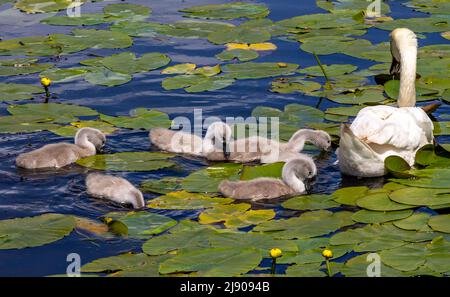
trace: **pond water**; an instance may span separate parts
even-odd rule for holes
[[[188,93],[181,89],[169,91],[162,89],[161,82],[166,76],[156,70],[135,75],[129,83],[113,87],[93,85],[83,80],[52,84],[51,91],[58,96],[50,101],[87,106],[107,115],[127,115],[131,109],[141,107],[157,109],[168,114],[171,119],[181,115],[193,119],[193,109],[201,109],[204,117],[215,116],[222,118],[239,116],[248,117],[254,108],[261,105],[281,109],[288,104],[294,103],[312,106],[323,110],[340,104],[299,93],[283,94],[268,91],[273,78],[238,80],[231,86],[213,92]],[[69,140],[49,132],[0,135],[0,220],[33,216],[47,212],[77,215],[97,220],[101,215],[121,208],[88,197],[85,192],[84,180],[89,169],[74,165],[57,172],[51,171],[32,173],[15,168],[15,159],[17,155],[46,144]],[[32,248],[0,250],[0,276],[42,276],[65,273],[67,265],[66,256],[73,252],[80,254],[83,264],[102,257],[112,256],[129,251],[141,252],[142,241],[117,237],[110,239],[90,238],[76,231],[54,243]],[[157,36],[153,37],[134,38],[134,44],[129,48],[120,50],[90,49],[64,56],[56,62],[53,58],[41,58],[40,63],[53,62],[59,67],[75,67],[82,60],[99,55],[104,56],[123,51],[129,51],[139,54],[150,52],[161,52],[172,58],[169,66],[181,63],[194,63],[199,66],[216,64],[221,62],[214,57],[225,48],[221,45],[215,45],[204,39],[188,39]],[[42,14],[26,15],[11,8],[12,4],[0,2],[0,35],[3,40],[34,35],[43,35],[53,33],[68,33],[74,28],[70,26],[52,26],[39,23]],[[372,188],[379,188],[386,182],[384,178],[362,179],[341,176],[336,164],[336,156],[334,151],[317,159],[318,175],[311,193],[330,194],[340,188],[347,186],[366,185]],[[185,19],[179,9],[196,5],[223,3],[223,1],[205,0],[134,0],[127,3],[141,4],[152,8],[153,12],[148,21],[167,23]],[[270,41],[277,46],[277,51],[261,52],[256,62],[279,62],[299,64],[301,68],[317,65],[312,54],[299,50],[299,43],[283,38],[274,38]],[[114,172],[136,185],[146,179],[156,179],[168,176],[183,177],[208,165],[206,161],[176,157],[177,168],[145,172]],[[106,152],[143,151],[155,151],[148,139],[148,132],[123,129],[107,137]],[[260,0],[270,9],[269,19],[276,21],[300,15],[326,12],[316,6],[315,0]],[[320,55],[322,64],[352,64],[364,69],[378,63],[341,54]],[[388,1],[393,19],[427,16],[402,5],[403,1]],[[148,211],[166,215],[177,220],[190,218],[196,219],[201,210],[162,210],[148,209]],[[274,209],[277,213],[277,218],[297,216],[299,212],[286,210],[278,202],[253,204],[255,209]],[[367,34],[360,36],[375,43],[389,41],[389,31],[369,27]],[[0,82],[28,83],[37,85],[39,77],[35,74],[1,77]],[[419,47],[448,42],[438,33],[425,33],[426,39],[419,39]],[[99,13],[105,5],[121,1],[103,1],[82,5],[81,13]],[[449,114],[450,108],[445,103],[434,115]],[[7,115],[7,103],[1,102],[0,115]],[[34,101],[22,101],[26,103],[42,101],[42,97],[36,96]],[[145,193],[145,199],[149,200],[157,196]],[[102,24],[91,27],[107,29],[108,25]],[[309,152],[318,157],[319,151],[314,149]],[[448,142],[448,138],[440,136],[439,141]],[[348,259],[354,254],[345,256],[342,260]],[[230,23],[240,23],[234,20]]]

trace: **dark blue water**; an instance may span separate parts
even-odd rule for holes
[[[284,95],[268,92],[272,79],[240,80],[228,88],[219,91],[189,94],[182,90],[166,91],[161,87],[161,81],[166,76],[160,74],[160,69],[149,73],[135,75],[132,81],[124,85],[111,88],[92,85],[82,80],[52,85],[52,92],[58,95],[57,102],[64,102],[88,106],[108,115],[127,115],[130,110],[138,107],[155,108],[168,113],[170,117],[183,116],[193,119],[193,109],[201,108],[204,117],[249,116],[253,108],[262,105],[283,109],[286,104],[295,103],[316,106],[319,99],[298,94]],[[73,166],[60,171],[35,174],[16,169],[14,161],[17,154],[51,143],[68,140],[47,132],[19,135],[0,135],[0,219],[30,216],[48,212],[74,214],[95,219],[110,211],[114,211],[118,208],[90,198],[84,193],[84,179],[88,169]],[[17,250],[0,250],[0,276],[38,276],[65,273],[67,254],[74,252],[80,254],[82,263],[132,250],[139,252],[142,242],[117,238],[111,239],[88,238],[74,231],[70,236],[51,244],[40,247]],[[223,50],[223,46],[215,46],[204,40],[159,37],[155,38],[134,38],[134,46],[120,51],[130,51],[138,54],[157,51],[169,55],[172,60],[171,65],[179,63],[195,63],[201,66],[219,63],[214,56]],[[3,39],[52,33],[69,33],[73,27],[50,26],[39,24],[35,19],[43,16],[32,16],[11,13],[10,4],[0,5],[0,31]],[[365,180],[343,179],[334,163],[337,157],[332,153],[316,162],[319,169],[317,181],[312,191],[316,193],[330,193],[343,186],[366,184],[372,187],[382,186],[384,179]],[[170,22],[182,19],[178,9],[195,5],[221,3],[226,1],[200,0],[188,1],[172,0],[138,0],[126,2],[146,5],[154,9],[149,21]],[[262,53],[256,62],[287,62],[299,64],[304,67],[317,65],[312,55],[299,51],[299,43],[272,39],[279,49],[270,53]],[[264,0],[271,11],[269,18],[275,21],[299,15],[325,12],[316,6],[314,0]],[[110,152],[133,151],[147,151],[151,149],[146,132],[123,130],[108,137],[106,150]],[[185,176],[194,170],[204,167],[206,162],[176,158],[180,166],[174,169],[134,173],[126,172],[113,174],[123,176],[136,185],[145,179],[169,176]],[[109,55],[118,51],[89,49],[64,57],[61,61],[55,62],[58,67],[74,67],[89,54]],[[338,54],[320,57],[323,64],[353,64],[363,69],[376,63],[343,55]],[[394,19],[425,15],[400,5],[402,1],[389,1]],[[389,32],[370,28],[368,34],[362,37],[376,43],[388,40]],[[1,78],[1,82],[31,83],[38,84],[38,74]],[[177,219],[197,217],[197,211],[163,211],[151,210]],[[105,1],[82,6],[82,13],[100,12],[103,6],[115,1]],[[437,34],[427,34],[427,38],[419,40],[420,46],[447,42]],[[276,204],[255,206],[275,208],[281,216],[295,215],[292,211],[282,211]],[[323,110],[336,104],[324,99],[318,107]],[[0,115],[6,114],[6,103],[0,103]],[[448,105],[440,108],[441,113],[449,113]],[[147,200],[155,196],[145,195]],[[48,58],[40,62],[48,62]]]

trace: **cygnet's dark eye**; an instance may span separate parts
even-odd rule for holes
[[[312,174],[310,170],[308,173],[309,176]]]

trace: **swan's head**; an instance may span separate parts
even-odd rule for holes
[[[283,167],[282,174],[283,180],[291,187],[299,192],[303,192],[304,190],[309,191],[311,187],[311,183],[316,175],[317,171],[314,161],[310,158],[304,158],[300,157],[289,160]],[[302,183],[300,184],[292,179],[293,177]],[[305,187],[302,191],[301,187]]]
[[[414,32],[409,29],[405,28],[398,28],[393,30],[390,34],[390,47],[392,58],[392,62],[390,70],[390,74],[393,75],[399,74],[402,60],[401,55],[409,52],[416,53],[418,44],[417,42],[417,38]]]
[[[228,156],[230,152],[229,147],[229,142],[231,141],[232,133],[231,127],[222,122],[214,122],[208,127],[203,144],[203,153],[206,154],[214,152],[223,152],[225,156]]]
[[[106,136],[99,130],[94,128],[86,127],[78,130],[75,136],[75,144],[82,144],[86,141],[94,145],[96,150],[99,151],[104,147],[106,140]]]
[[[326,132],[321,130],[317,130],[315,131],[314,132],[314,137],[312,137],[310,141],[317,147],[325,151],[327,151],[331,150],[331,139],[330,135]]]

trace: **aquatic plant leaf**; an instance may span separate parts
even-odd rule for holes
[[[72,0],[52,0],[48,1],[42,0],[18,0],[15,4],[15,8],[19,9],[27,13],[38,13],[55,12],[61,10],[66,9],[70,6],[75,7],[81,6],[87,0],[81,0],[75,3],[72,2]]]
[[[124,53],[117,54],[102,58],[103,59],[96,61],[110,70],[116,73],[131,74],[142,72],[146,72],[152,70],[162,67],[166,65],[170,62],[170,58],[163,54],[155,52],[143,54],[140,58],[136,58],[135,54],[131,52],[122,52]]]
[[[223,180],[238,180],[243,166],[242,164],[228,163],[220,163],[192,173],[185,178],[182,182],[182,188],[189,192],[210,193],[214,193],[218,192],[218,187],[219,183]]]
[[[209,34],[217,31],[224,30],[230,28],[234,28],[234,25],[228,23],[222,22],[217,22],[193,20],[182,20],[184,21],[179,21],[169,24],[162,26],[161,24],[157,29],[157,33],[179,38],[208,38]]]
[[[182,188],[181,183],[183,179],[184,178],[172,177],[163,177],[165,178],[157,179],[150,179],[142,181],[140,187],[141,191],[148,193],[152,193],[165,194],[175,191],[181,190]]]
[[[61,126],[51,123],[54,118],[47,118],[37,115],[13,115],[9,116],[0,116],[0,133],[23,133],[36,132],[46,130],[56,129]]]
[[[406,209],[413,208],[413,206],[399,203],[392,201],[389,197],[388,193],[375,193],[356,200],[356,205],[360,207],[368,210],[377,211],[389,211],[402,210]]]
[[[72,216],[52,213],[48,213],[31,217],[18,218],[2,220],[0,222],[0,250],[5,249],[20,249],[30,247],[35,247],[45,245],[61,239],[71,233],[75,226],[75,221]]]
[[[350,259],[343,265],[340,263],[333,263],[334,269],[342,274],[347,277],[367,277],[367,269],[369,264],[373,263],[373,260],[370,260],[369,253],[365,254],[359,255]],[[380,262],[380,269],[382,277],[401,277],[406,275],[400,271],[387,266]]]
[[[73,17],[61,15],[54,16],[41,20],[41,24],[42,23],[50,25],[69,26],[85,26],[96,25],[113,21],[113,19],[108,19],[106,15],[100,14],[92,14],[84,13],[78,17]]]
[[[87,121],[82,121],[72,122],[70,126],[63,126],[53,129],[50,130],[51,132],[61,136],[68,137],[74,137],[79,128],[88,127],[98,129],[104,133],[106,135],[112,134],[113,133],[119,129],[116,128],[112,125],[102,121],[94,120],[85,120]]]
[[[406,218],[412,215],[413,210],[386,211],[373,211],[364,209],[354,213],[352,216],[352,219],[357,222],[370,224],[377,223],[382,223]]]
[[[356,201],[361,198],[365,197],[369,189],[365,186],[357,186],[355,187],[347,187],[336,190],[332,195],[332,196],[336,202],[347,205],[356,206]]]
[[[201,75],[178,75],[180,76],[171,77],[164,79],[162,83],[162,87],[166,90],[171,90],[184,88],[185,91],[195,93],[195,92],[212,91],[222,89],[227,87],[234,83],[234,79],[229,78],[220,76],[214,77],[208,77]]]
[[[308,264],[297,265],[292,265],[287,268],[286,271],[286,276],[291,277],[323,277],[327,276],[326,272],[326,268],[324,267],[319,263],[310,263]]]
[[[357,66],[349,64],[333,64],[331,65],[322,65],[327,75],[331,78],[342,75],[348,74],[356,70]],[[312,66],[310,67],[309,67],[298,70],[299,73],[305,74],[313,76],[320,76],[318,77],[324,76],[323,72],[319,66]]]
[[[200,276],[237,276],[246,273],[258,266],[262,259],[261,253],[258,249],[250,248],[240,248],[228,247],[224,248],[210,248],[180,251],[176,256],[161,263],[159,267],[159,273],[164,274],[179,272],[190,272],[195,271]]]
[[[330,114],[348,116],[356,116],[359,111],[366,106],[358,106],[354,105],[356,106],[346,107],[337,107],[327,108],[325,111],[325,113]]]
[[[389,156],[384,160],[384,164],[387,171],[394,176],[400,178],[407,178],[413,176],[407,172],[411,169],[411,168],[408,162],[407,162],[402,158],[398,156],[394,155],[390,156]]]
[[[44,92],[43,88],[28,84],[5,83],[0,83],[0,102],[5,101],[16,101],[29,99],[33,98],[34,94],[38,94]]]
[[[172,124],[167,114],[157,110],[142,108],[138,108],[130,111],[130,116],[119,116],[115,117],[102,114],[100,115],[100,119],[107,122],[112,124],[117,127],[125,128],[130,129],[139,129],[150,130],[151,128],[160,127],[168,128]]]
[[[433,216],[429,219],[428,224],[433,230],[446,233],[450,233],[450,215],[448,214],[444,215],[441,215]]]
[[[131,46],[133,42],[131,38],[127,35],[123,33],[115,31],[102,30],[90,29],[74,29],[72,32],[76,39],[88,44],[88,47],[95,48],[116,49],[125,48]]]
[[[184,64],[179,64],[172,66],[170,66],[166,68],[161,71],[161,74],[189,74],[193,73],[196,67],[197,67],[196,64],[188,63],[182,63]]]
[[[268,232],[276,238],[287,239],[298,238],[298,239],[314,237],[330,233],[342,227],[354,224],[354,223],[351,219],[352,212],[342,211],[334,213],[324,210],[319,210],[317,211],[312,211],[304,213],[298,217],[294,217],[287,219],[273,220],[257,225],[253,230],[253,232]]]
[[[269,14],[269,10],[265,5],[259,4],[255,4],[240,2],[232,2],[230,3],[222,4],[218,4],[199,6],[193,6],[188,8],[180,9],[181,12],[185,13],[185,16],[194,18],[217,19],[225,19],[248,18],[263,18]]]
[[[45,77],[49,78],[54,82],[68,82],[73,80],[84,76],[88,71],[89,70],[81,67],[76,67],[74,68],[51,68],[44,71],[39,74],[40,78]]]
[[[23,75],[35,73],[43,71],[53,66],[53,64],[47,63],[36,63],[38,59],[24,58],[17,59],[5,60],[0,60],[0,76],[6,76]]]
[[[233,64],[227,64],[221,69],[231,77],[238,79],[253,79],[271,77],[290,74],[296,71],[298,67],[298,64],[278,63],[271,63],[265,62],[266,63],[245,62],[247,63]]]
[[[163,25],[158,23],[141,21],[119,21],[109,26],[110,31],[115,31],[123,33],[133,37],[154,37],[160,32],[161,28],[164,28],[168,25]]]
[[[304,93],[308,95],[313,91],[321,89],[322,85],[314,81],[308,81],[303,79],[303,77],[283,77],[281,78],[276,78],[272,83],[272,87],[270,91],[284,94],[288,94],[296,92]]]
[[[229,27],[225,29],[219,30],[212,32],[208,36],[208,40],[215,44],[240,43],[248,44],[257,43],[262,43],[268,40],[270,40],[271,36],[270,32],[264,30],[260,28],[259,29],[239,26],[237,27]]]
[[[43,118],[53,118],[52,122],[59,123],[67,123],[77,121],[79,116],[93,116],[98,115],[98,112],[88,107],[71,104],[53,103],[27,103],[29,104],[13,105],[9,105],[7,109],[10,114],[15,115],[22,115],[37,116]]]
[[[396,28],[408,28],[416,32],[422,32],[426,33],[437,32],[441,32],[450,30],[450,25],[448,19],[444,18],[436,17],[431,17],[419,18],[397,19],[380,23],[375,25],[375,27],[384,30],[388,30],[390,31]]]
[[[399,203],[416,206],[427,206],[431,207],[440,205],[444,205],[450,203],[450,188],[446,189],[434,189],[424,188],[409,187],[397,190],[390,193],[389,194],[390,199]]]
[[[106,214],[102,217],[104,221],[108,222],[108,225],[111,231],[116,234],[133,238],[144,239],[157,234],[161,233],[177,224],[177,221],[166,216],[145,211],[139,211],[137,212],[133,211],[131,212],[111,212]],[[120,222],[123,228],[116,230],[114,226],[116,222]]]
[[[234,201],[233,199],[227,198],[215,198],[208,195],[196,193],[192,193],[185,191],[178,191],[174,192],[170,192],[165,195],[157,197],[153,199],[149,202],[148,207],[158,209],[200,209],[212,207],[219,204],[228,204]]]
[[[350,91],[346,91],[342,93],[334,94],[330,94],[326,97],[331,100],[338,103],[345,104],[356,104],[360,105],[366,103],[371,103],[384,101],[386,99],[383,95],[383,90],[381,87],[371,86],[366,86]]]
[[[281,178],[282,169],[285,163],[283,162],[275,162],[277,163],[268,164],[253,166],[244,166],[240,177],[240,180],[248,180],[255,179],[260,177]]]
[[[224,223],[225,227],[230,228],[241,228],[253,225],[258,225],[258,224],[269,220],[275,218],[275,212],[272,210],[251,210],[251,205],[246,203],[238,203],[240,204],[217,205],[212,208],[207,209],[199,215],[199,221],[201,224]]]
[[[103,11],[106,15],[111,16],[122,19],[130,19],[135,21],[139,20],[144,19],[150,15],[152,11],[152,9],[146,6],[142,5],[133,4],[125,3],[115,3],[113,4],[109,4],[104,7]]]
[[[96,155],[87,157],[77,160],[76,164],[86,167],[99,170],[122,171],[151,171],[174,166],[176,164],[166,159],[174,157],[173,154],[154,152],[122,152],[112,154]]]
[[[101,85],[109,87],[120,85],[124,84],[132,80],[132,75],[114,72],[104,67],[94,67],[89,69],[89,72],[85,76],[85,80],[92,84]]]
[[[423,232],[431,231],[430,227],[427,224],[431,215],[427,213],[414,213],[414,214],[404,219],[393,222],[393,226],[394,225],[399,228],[406,230],[411,230]]]
[[[307,195],[295,197],[290,199],[286,201],[281,204],[284,208],[296,210],[316,210],[327,209],[341,206],[339,203],[335,202],[333,196],[328,195],[316,194],[310,194],[312,195]]]

